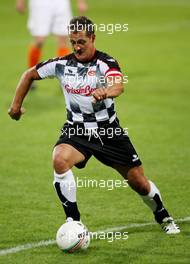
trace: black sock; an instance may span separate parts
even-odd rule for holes
[[[59,182],[55,182],[54,184],[55,188],[60,200],[61,200],[62,204],[63,207],[66,215],[66,217],[71,217],[76,221],[80,221],[80,213],[77,206],[77,202],[71,202],[65,198],[61,191],[60,187],[60,183]]]
[[[161,224],[162,223],[164,218],[166,217],[170,217],[168,212],[164,207],[162,201],[161,202],[160,198],[158,194],[155,194],[155,196],[153,198],[157,205],[156,211],[154,212],[155,220],[159,223]]]

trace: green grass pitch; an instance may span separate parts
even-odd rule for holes
[[[98,1],[88,0],[89,10],[87,14],[98,24],[103,23],[128,23],[128,32],[117,32],[111,35],[101,32],[97,32],[97,48],[114,56],[120,63],[123,73],[128,76],[129,82],[125,88],[125,93],[116,99],[118,115],[123,127],[128,127],[130,136],[144,164],[145,174],[157,184],[160,189],[166,206],[172,215],[178,219],[190,216],[189,202],[190,198],[190,149],[189,130],[190,97],[189,80],[190,4],[189,0],[108,0]],[[64,221],[64,215],[60,204],[54,192],[52,184],[52,177],[51,155],[52,147],[59,135],[59,130],[65,120],[65,109],[63,98],[56,80],[46,80],[39,82],[37,91],[29,95],[24,104],[27,111],[21,120],[17,122],[10,119],[7,113],[17,83],[21,74],[26,68],[27,45],[31,39],[26,27],[26,15],[21,16],[15,12],[15,1],[7,0],[0,3],[0,56],[1,60],[0,95],[0,194],[1,201],[0,210],[0,244],[1,250],[44,240],[54,239],[56,231]],[[0,264],[15,264],[100,263],[165,264],[190,263],[190,222],[180,222],[181,231],[180,235],[168,236],[161,232],[158,225],[141,226],[123,230],[128,232],[128,240],[116,240],[111,243],[105,240],[93,240],[87,252],[78,252],[69,255],[62,252],[54,245],[34,248],[12,254],[0,255]],[[104,188],[78,188],[78,200],[83,222],[89,227],[90,231],[103,230],[107,228],[123,226],[135,223],[140,224],[152,222],[153,217],[150,211],[130,188],[116,188],[111,191]],[[121,179],[116,172],[92,158],[85,169],[81,170],[74,169],[74,174],[81,179]],[[44,48],[44,59],[55,56],[55,44],[53,38],[49,38]]]

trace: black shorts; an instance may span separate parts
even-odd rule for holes
[[[118,164],[119,165],[126,166],[129,168],[140,166],[141,162],[136,151],[131,142],[128,136],[125,131],[121,128],[117,119],[110,124],[107,122],[102,122],[100,126],[95,130],[85,130],[84,125],[79,123],[72,125],[66,122],[61,130],[62,133],[59,139],[55,145],[56,146],[63,143],[71,145],[85,156],[85,160],[75,165],[76,167],[80,168],[84,168],[87,162],[92,155],[105,165],[113,167]]]

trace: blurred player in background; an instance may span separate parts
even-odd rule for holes
[[[28,66],[29,68],[35,65],[40,61],[42,52],[42,48],[47,36],[51,33],[56,36],[57,42],[57,56],[63,56],[67,55],[70,51],[68,46],[67,27],[72,16],[70,1],[68,0],[29,0],[29,9],[28,28],[33,38],[33,42],[30,46],[28,53]],[[26,0],[16,0],[16,8],[19,13],[24,14],[26,7]],[[76,0],[77,4],[78,10],[81,15],[87,10],[87,5],[86,0]]]

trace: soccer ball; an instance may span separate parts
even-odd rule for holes
[[[81,222],[77,221],[69,221],[71,222],[67,222],[60,227],[57,232],[56,237],[56,242],[59,248],[64,251],[67,252],[71,253],[79,249],[87,249],[90,243],[90,235],[87,229]]]

